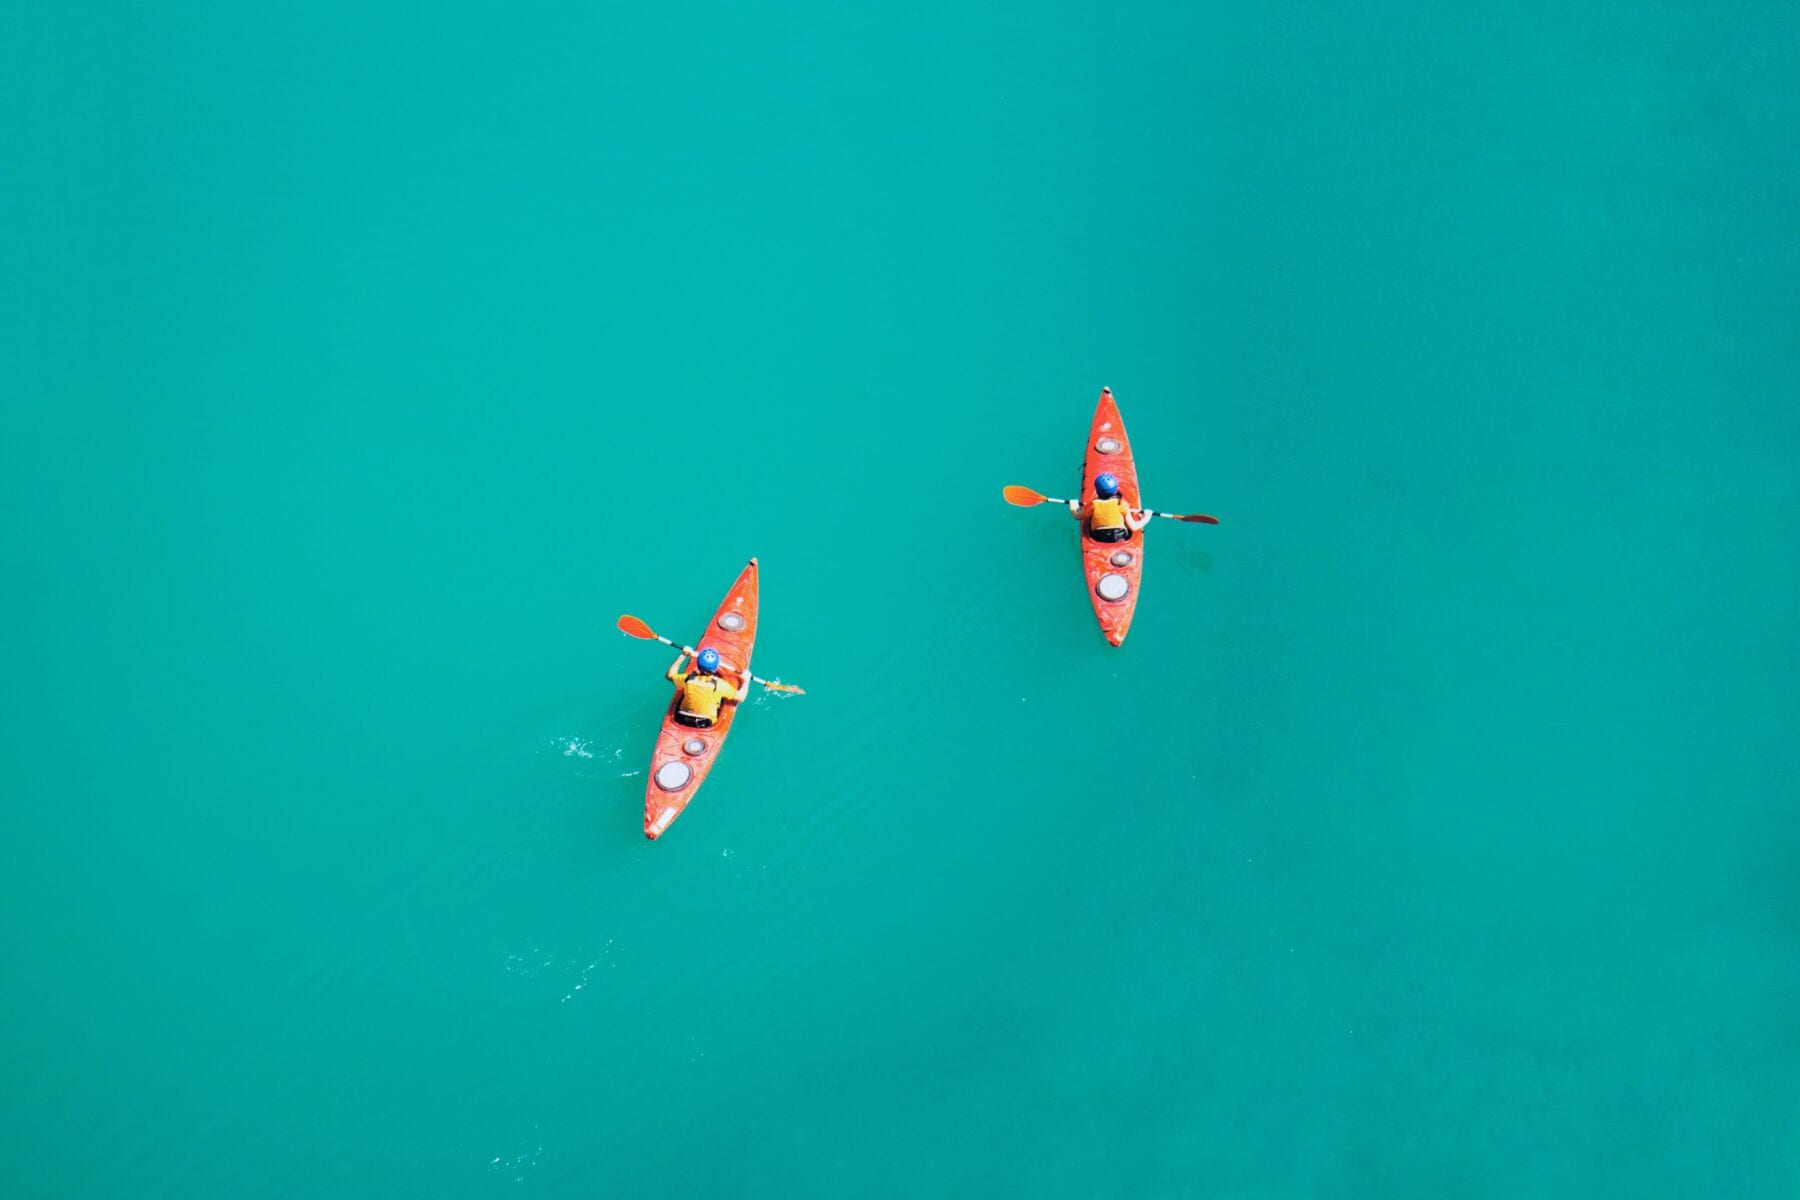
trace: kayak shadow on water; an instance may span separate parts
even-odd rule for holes
[[[1211,553],[1204,549],[1189,544],[1176,549],[1173,555],[1182,565],[1209,574],[1214,566],[1214,559]]]
[[[656,724],[646,726],[644,713],[657,714],[668,701],[669,690],[660,682],[641,686],[628,701],[594,719],[574,722],[535,747],[545,770],[545,811],[528,819],[528,833],[547,822],[560,822],[575,835],[559,839],[577,859],[592,854],[595,841],[625,856],[645,848],[642,825],[647,765],[655,746]]]

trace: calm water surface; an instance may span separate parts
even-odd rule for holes
[[[10,16],[1,70],[0,307],[0,783],[0,1142],[12,1194],[26,1197],[645,1196],[1792,1197],[1800,1187],[1797,649],[1796,26],[1785,4],[698,5],[42,6]],[[643,842],[640,806],[668,655],[613,632],[621,611],[691,639],[750,553],[764,564],[759,669],[806,685],[805,699],[756,698],[699,798],[661,843]],[[1117,391],[1155,507],[1220,513],[1221,527],[1153,527],[1136,626],[1117,652],[1094,629],[1066,516],[1002,505],[1002,483],[1068,494],[1099,386]]]

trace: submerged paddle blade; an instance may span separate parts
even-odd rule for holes
[[[798,695],[805,695],[804,689],[797,686],[773,682],[767,682],[762,685],[769,690],[790,693]]]
[[[1016,506],[1026,507],[1035,506],[1045,502],[1047,498],[1041,494],[1030,488],[1017,485],[1008,485],[1003,488],[1003,497],[1007,502]]]
[[[647,640],[657,640],[657,636],[644,621],[630,615],[622,615],[617,622],[617,627],[625,634],[632,637]]]

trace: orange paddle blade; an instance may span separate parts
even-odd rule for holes
[[[648,640],[656,640],[656,636],[647,624],[635,616],[623,615],[617,620],[617,625],[621,632],[633,637]]]
[[[1032,489],[1017,485],[1008,485],[1003,488],[1003,497],[1009,503],[1017,506],[1026,507],[1034,506],[1046,502],[1046,497]]]
[[[1219,520],[1215,517],[1204,514],[1190,514],[1179,517],[1180,520],[1192,523],[1203,523],[1215,525],[1219,524]]]

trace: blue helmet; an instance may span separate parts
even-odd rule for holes
[[[696,659],[697,664],[701,670],[709,674],[716,672],[721,664],[721,656],[716,649],[708,647],[701,649]]]
[[[1097,476],[1094,482],[1096,493],[1103,498],[1110,498],[1118,494],[1120,487],[1119,481],[1116,476],[1108,471]]]

